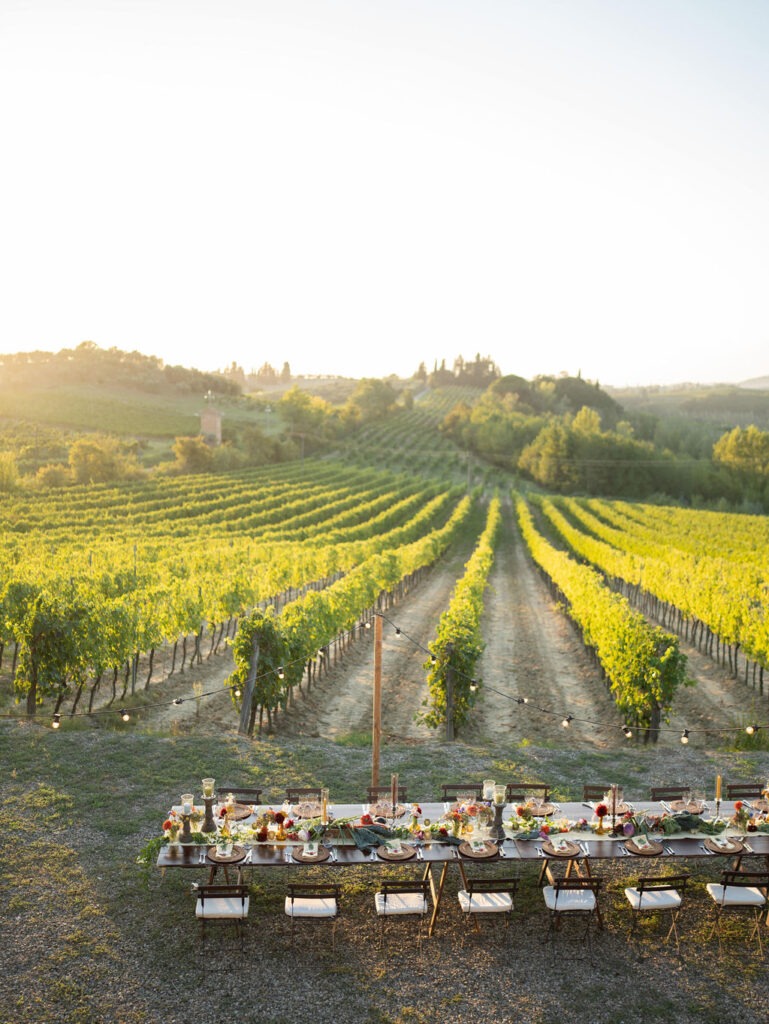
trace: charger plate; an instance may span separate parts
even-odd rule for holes
[[[711,836],[704,840],[704,847],[713,853],[724,855],[731,855],[744,852],[743,840],[738,837],[722,837],[729,842],[728,846],[719,845]]]
[[[649,840],[648,847],[637,847],[633,839],[629,839],[625,841],[624,846],[630,853],[641,856],[657,856],[663,853],[663,844],[654,840]]]
[[[578,856],[582,856],[583,852],[580,846],[575,842],[568,840],[561,849],[555,847],[548,839],[542,842],[542,848],[544,852],[551,856],[572,858]]]
[[[253,811],[251,806],[235,802],[229,812],[229,817],[234,820],[240,821],[252,816]]]
[[[219,853],[216,847],[209,848],[207,855],[208,860],[218,864],[236,863],[244,859],[246,855],[246,851],[244,847],[236,844],[229,855],[224,855]]]
[[[498,857],[499,853],[498,847],[495,843],[488,841],[484,841],[483,849],[473,849],[471,843],[467,842],[460,843],[458,847],[459,852],[464,856],[473,859],[488,859]]]
[[[297,846],[292,849],[292,858],[296,861],[302,863],[318,863],[328,860],[330,856],[330,850],[325,847],[319,846],[315,855],[306,854],[304,848],[300,846]]]
[[[391,850],[383,846],[378,846],[376,850],[377,857],[386,861],[403,861],[413,859],[416,855],[416,848],[412,846],[402,846],[400,851]]]
[[[681,800],[676,800],[669,803],[670,810],[676,813],[686,812],[692,814],[701,814],[704,809],[704,802],[693,800],[689,801]]]

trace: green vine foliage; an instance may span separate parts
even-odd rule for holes
[[[495,496],[490,503],[484,530],[461,578],[457,583],[449,606],[441,617],[436,638],[429,645],[431,656],[424,666],[428,671],[429,699],[424,703],[428,710],[419,715],[419,720],[436,729],[447,722],[447,690],[450,673],[452,678],[452,720],[454,731],[458,730],[467,720],[480,688],[480,682],[475,680],[476,690],[471,689],[476,664],[484,649],[480,626],[483,609],[483,598],[494,559],[494,547],[501,519],[501,507],[499,499]]]
[[[516,496],[516,506],[520,528],[532,557],[566,598],[569,614],[581,630],[585,644],[594,651],[606,675],[615,702],[627,721],[647,731],[647,737],[656,742],[658,728],[668,712],[678,687],[686,683],[687,658],[680,650],[678,637],[650,624],[639,612],[635,612],[624,597],[611,591],[595,568],[576,563],[567,553],[552,546],[536,529],[530,509],[522,497]]]

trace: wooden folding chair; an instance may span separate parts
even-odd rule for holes
[[[585,930],[582,938],[589,952],[592,952],[590,933],[590,925],[595,918],[599,928],[603,929],[603,922],[598,901],[598,895],[603,880],[599,878],[570,876],[556,879],[542,889],[543,896],[546,907],[550,913],[549,927],[546,938],[550,941],[553,951],[556,933],[560,930],[563,919],[569,917],[583,917],[585,921]]]
[[[287,888],[284,906],[285,914],[291,918],[291,946],[294,946],[296,920],[301,919],[332,922],[332,950],[335,950],[335,939],[339,910],[340,885],[332,883],[325,884],[291,883]]]
[[[688,796],[690,792],[690,786],[679,785],[677,786],[651,787],[651,800],[656,801],[680,800]]]
[[[689,874],[683,873],[678,875],[660,876],[649,876],[640,878],[635,886],[624,888],[625,895],[633,911],[630,935],[634,936],[641,913],[659,913],[670,912],[671,924],[663,942],[668,943],[671,935],[675,936],[676,951],[679,951],[679,938],[677,924],[683,901],[683,894],[689,878]]]
[[[592,784],[583,784],[583,801],[602,801],[605,795],[610,789],[610,785]]]
[[[322,787],[288,787],[286,791],[286,798],[290,804],[301,801],[321,801],[321,791]]]
[[[756,938],[760,954],[764,954],[761,933],[761,923],[763,911],[767,904],[767,892],[769,888],[769,872],[748,872],[725,870],[722,874],[721,883],[707,883],[706,889],[714,905],[714,922],[710,937],[717,933],[720,951],[722,942],[721,922],[724,911],[751,911],[753,915],[754,925],[748,942]]]
[[[207,884],[198,886],[195,892],[196,898],[196,916],[200,923],[201,940],[205,940],[207,923],[215,923],[234,926],[238,935],[241,952],[243,948],[244,927],[249,911],[249,886],[240,884],[230,885]]]
[[[385,922],[392,918],[416,917],[418,922],[417,941],[418,950],[421,951],[423,921],[426,919],[429,909],[429,880],[425,879],[410,882],[386,881],[381,884],[380,890],[375,893],[375,908],[380,921],[380,944],[384,945],[385,929]]]
[[[477,879],[467,878],[466,887],[458,891],[458,899],[461,911],[465,914],[469,927],[471,920],[476,932],[480,932],[479,916],[491,916],[498,919],[502,915],[504,916],[505,930],[507,932],[514,907],[514,898],[520,880],[516,877]]]
[[[524,798],[528,795],[534,795],[538,796],[544,801],[549,800],[550,790],[548,784],[540,783],[508,783],[506,787],[506,801],[511,802]]]
[[[367,795],[369,804],[374,804],[382,800],[391,801],[392,791],[391,786],[384,785],[382,786],[369,786],[367,789]],[[398,802],[407,803],[407,786],[398,786],[397,797]]]
[[[259,804],[263,790],[259,788],[219,787],[217,790],[217,799],[219,803],[224,802],[231,793],[236,802],[246,804]]]
[[[476,800],[482,800],[483,788],[482,783],[463,783],[455,784],[442,784],[441,788],[443,801],[456,801],[461,797],[468,796]]]
[[[755,799],[762,797],[766,788],[766,783],[756,782],[750,783],[741,783],[733,784],[727,783],[725,788],[726,794],[726,799],[730,800]]]

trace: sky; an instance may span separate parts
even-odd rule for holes
[[[769,374],[769,3],[762,0],[89,0],[0,0],[0,351],[58,350],[87,340],[206,370],[288,363],[293,374],[339,374],[351,377],[411,376],[422,363],[490,355],[503,372],[523,375],[571,373],[608,385],[737,382]]]

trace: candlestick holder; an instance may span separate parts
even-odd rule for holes
[[[489,834],[492,839],[499,840],[505,840],[505,834],[502,822],[505,803],[494,803],[494,820],[489,830]]]
[[[184,843],[188,843],[192,840],[190,825],[191,814],[186,814],[182,813],[181,816],[182,823],[181,842]]]
[[[715,803],[715,820],[718,821],[720,817],[720,810],[721,800],[716,798]]]
[[[213,805],[216,799],[214,796],[204,796],[205,812],[204,820],[202,830],[205,833],[212,833],[216,832],[217,826],[213,814]]]

